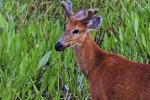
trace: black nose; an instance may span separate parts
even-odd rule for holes
[[[64,50],[64,46],[59,42],[57,42],[55,46],[55,50],[58,51],[63,51]]]

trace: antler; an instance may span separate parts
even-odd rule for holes
[[[84,23],[88,23],[88,22],[90,19],[91,18],[98,12],[98,9],[88,9],[87,14],[85,17],[80,19],[80,21]]]
[[[69,19],[72,15],[73,16],[72,4],[73,3],[69,1],[65,2],[64,0],[61,0],[61,4],[65,11]]]

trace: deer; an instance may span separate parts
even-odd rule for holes
[[[56,51],[63,52],[65,49],[70,47],[73,48],[76,59],[80,67],[81,72],[82,72],[88,81],[90,94],[92,100],[150,100],[150,64],[139,63],[132,61],[130,61],[124,57],[123,57],[119,55],[107,52],[101,49],[95,42],[91,34],[93,29],[98,29],[102,22],[102,17],[100,16],[95,16],[98,11],[97,9],[93,9],[91,8],[85,11],[86,10],[79,10],[75,15],[73,12],[72,7],[72,3],[68,1],[61,0],[61,5],[65,11],[66,15],[68,19],[68,23],[66,24],[66,28],[64,33],[62,37],[58,40],[55,46]]]

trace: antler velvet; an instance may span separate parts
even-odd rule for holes
[[[73,16],[72,3],[69,1],[65,2],[67,1],[61,0],[61,4],[65,11],[68,18],[70,19],[71,16]]]

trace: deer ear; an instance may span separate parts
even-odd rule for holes
[[[100,16],[95,16],[93,17],[88,21],[87,28],[91,30],[92,29],[99,28],[99,26],[100,26],[102,21],[102,17]]]

